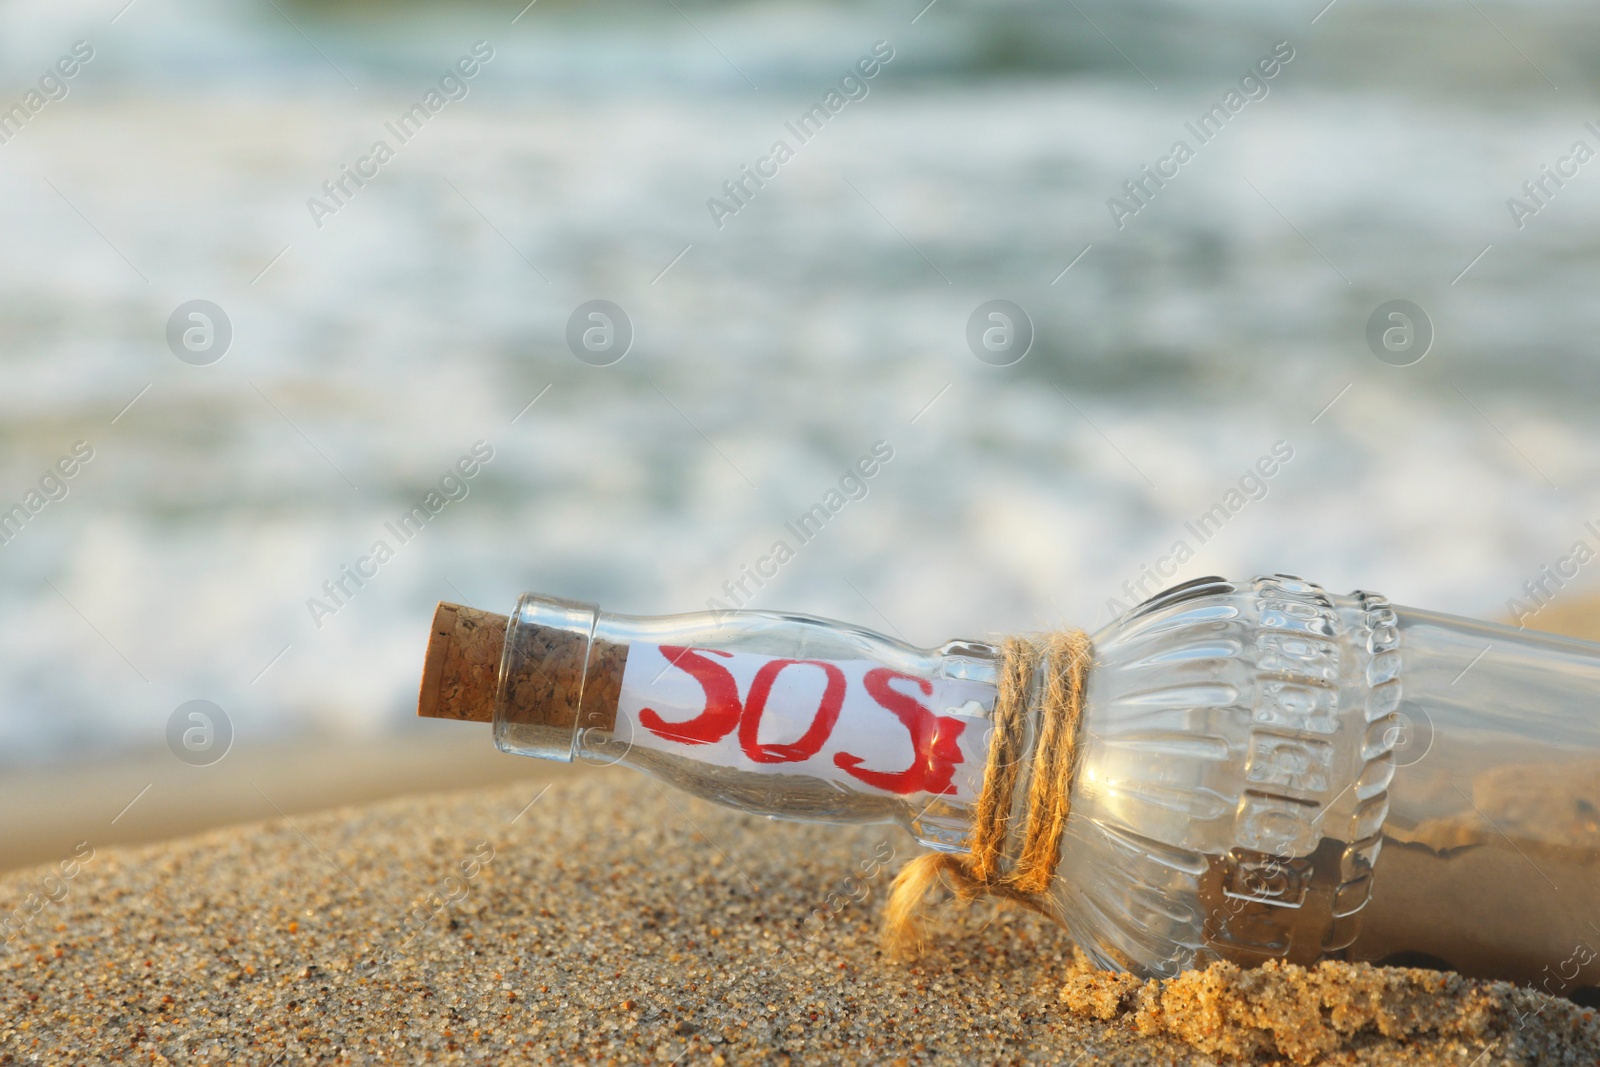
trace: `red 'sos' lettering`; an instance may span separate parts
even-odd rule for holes
[[[681,723],[668,723],[652,708],[641,708],[638,721],[653,733],[667,740],[690,744],[713,743],[728,735],[739,724],[741,709],[737,684],[732,674],[721,664],[706,658],[705,654],[731,658],[733,653],[711,649],[701,650],[662,645],[659,649],[668,662],[689,674],[699,683],[705,694],[705,706],[700,715]]]
[[[744,713],[739,722],[739,740],[746,757],[757,763],[778,763],[803,761],[816,754],[830,735],[840,713],[846,686],[844,674],[837,665],[830,662],[813,660],[775,659],[763,664],[751,683]],[[811,724],[799,739],[791,743],[761,744],[758,738],[760,721],[773,685],[784,668],[799,665],[815,666],[822,669],[827,675],[826,686]]]
[[[902,771],[879,771],[861,767],[862,758],[846,753],[836,753],[834,763],[849,774],[871,786],[899,794],[907,794],[925,791],[939,796],[957,793],[952,783],[955,766],[963,761],[958,739],[966,725],[958,719],[936,715],[914,696],[903,693],[889,686],[894,679],[915,683],[924,696],[931,695],[933,687],[929,681],[886,668],[877,668],[866,673],[864,682],[867,692],[876,702],[896,716],[910,733],[914,754],[912,764]]]

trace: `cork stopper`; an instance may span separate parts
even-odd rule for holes
[[[436,609],[426,653],[418,703],[418,716],[482,722],[492,722],[508,617],[452,603],[440,602]]]
[[[614,729],[628,645],[591,636],[596,609],[571,602],[529,595],[520,606],[515,626],[506,616],[441,601],[436,610],[426,655],[418,703],[418,716],[482,722],[494,722],[497,698],[503,698],[505,723],[520,726],[610,730]],[[501,662],[506,663],[503,690],[501,684]]]

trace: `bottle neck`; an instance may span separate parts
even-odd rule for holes
[[[998,677],[999,649],[984,643],[957,642],[932,650],[917,649],[863,629],[803,616],[744,611],[653,618],[613,615],[584,604],[527,594],[507,624],[495,710],[495,743],[504,751],[567,762],[633,766],[683,790],[754,813],[801,821],[901,823],[929,848],[955,852],[967,847],[986,772]]]

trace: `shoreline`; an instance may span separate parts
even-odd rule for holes
[[[399,796],[449,792],[522,782],[544,782],[583,771],[499,753],[487,727],[479,731],[418,729],[399,736],[366,738],[313,738],[248,747],[240,745],[212,767],[190,767],[162,748],[111,761],[89,761],[0,776],[0,873],[61,861],[85,840],[95,849],[166,842],[221,828],[378,802]]]

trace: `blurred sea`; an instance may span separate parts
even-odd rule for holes
[[[0,552],[0,765],[159,745],[174,707],[204,697],[228,710],[240,740],[406,727],[433,601],[447,598],[505,612],[527,588],[648,614],[703,609],[878,441],[895,457],[753,601],[858,621],[920,644],[1058,624],[1104,625],[1123,589],[1185,537],[1200,550],[1172,579],[1280,570],[1426,607],[1493,616],[1600,514],[1600,426],[1596,426],[1600,163],[1589,163],[1518,230],[1505,202],[1600,124],[1600,12],[1578,5],[1143,3],[732,4],[395,6],[75,0],[0,4],[0,106],[19,99],[79,39],[95,57],[0,150],[0,509],[12,505],[81,440],[95,456]],[[1119,231],[1105,205],[1283,39],[1296,58]],[[720,230],[705,205],[881,40],[896,57]],[[495,58],[320,229],[305,204],[481,40]],[[1007,369],[979,363],[964,341],[972,309],[999,296],[1023,305],[1038,331],[1031,353]],[[592,368],[566,350],[567,316],[594,297],[622,305],[637,335],[620,364]],[[1367,316],[1394,297],[1422,305],[1438,335],[1421,363],[1394,368],[1366,349]],[[221,362],[191,367],[167,350],[167,317],[192,298],[221,305],[234,334]],[[404,545],[385,531],[480,440],[495,456],[452,503]],[[1280,441],[1294,457],[1203,546],[1184,531]],[[331,616],[307,605],[382,538],[395,555]]]

